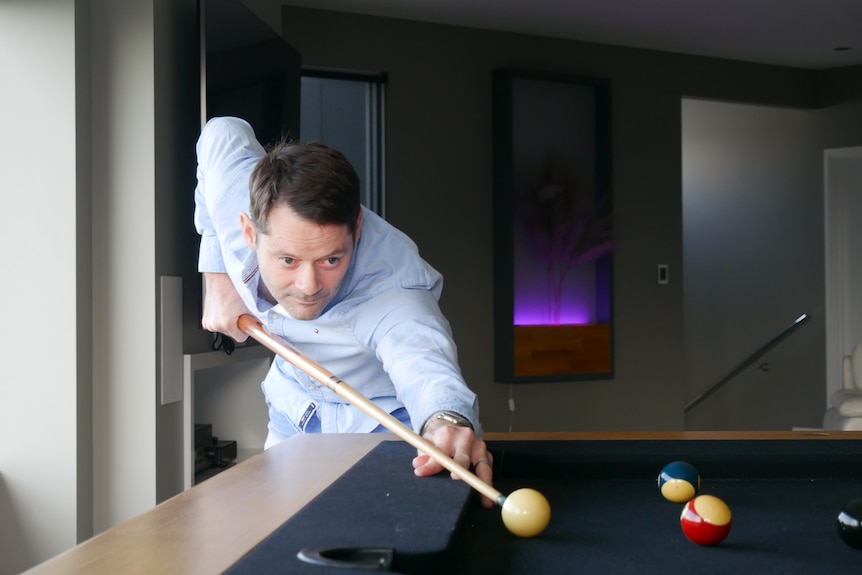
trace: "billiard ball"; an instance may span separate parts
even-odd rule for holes
[[[698,492],[700,488],[700,477],[696,468],[687,462],[681,461],[673,461],[665,466],[658,475],[657,482],[660,490],[663,496],[670,501],[678,503],[685,503],[694,497]]]
[[[854,499],[847,503],[837,518],[837,526],[838,532],[842,540],[848,545],[857,549],[862,549],[862,498]]]
[[[539,492],[533,489],[521,488],[511,493],[503,503],[501,512],[503,523],[510,532],[520,537],[528,538],[540,534],[547,526],[550,520],[550,506],[546,498]]]
[[[710,546],[718,544],[726,538],[730,531],[732,523],[732,517],[730,509],[721,499],[712,495],[699,495],[688,501],[684,507],[680,517],[681,526],[684,534],[691,542],[704,546]]]

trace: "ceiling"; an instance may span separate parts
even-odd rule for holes
[[[824,69],[862,64],[862,0],[282,0],[283,4],[314,8],[543,36],[811,69]]]

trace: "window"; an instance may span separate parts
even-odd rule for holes
[[[383,147],[384,133],[383,109],[385,74],[351,73],[304,69],[302,74],[300,136],[303,141],[320,141],[340,150],[354,166],[360,178],[362,204],[385,218],[384,151]]]

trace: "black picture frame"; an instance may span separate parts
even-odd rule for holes
[[[611,174],[611,86],[609,80],[506,68],[493,71],[494,357],[495,382],[522,383],[613,378],[613,216]],[[540,291],[544,282],[545,297],[530,305],[524,294]]]

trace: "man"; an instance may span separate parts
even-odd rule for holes
[[[210,331],[224,333],[241,342],[248,338],[235,323],[240,314],[252,314],[269,329],[441,449],[484,480],[491,482],[491,458],[480,436],[477,400],[462,378],[450,329],[438,306],[443,278],[420,257],[413,241],[360,204],[358,176],[343,154],[320,143],[281,143],[267,153],[256,140],[251,125],[237,118],[216,118],[207,123],[199,139],[195,222],[201,237],[199,269],[205,276],[206,292],[202,325]],[[299,432],[382,432],[377,422],[280,357],[276,358],[262,386],[270,413],[266,448]],[[433,475],[444,468],[422,453],[412,461],[417,476]]]

